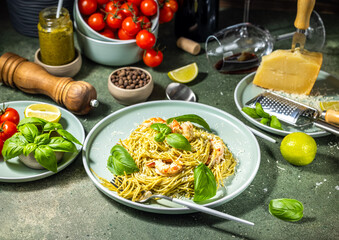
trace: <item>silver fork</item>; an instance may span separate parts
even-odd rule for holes
[[[228,220],[236,221],[237,222],[247,224],[252,226],[255,224],[254,223],[225,213],[200,205],[196,204],[192,202],[185,201],[177,198],[172,198],[167,196],[161,195],[154,195],[153,196],[151,192],[146,192],[141,200],[140,200],[136,202],[143,203],[150,201],[148,200],[159,198],[174,202],[175,203],[188,207],[190,209],[196,210],[204,213],[208,214]],[[115,183],[115,179],[114,177],[110,183],[116,187],[118,187]],[[120,181],[118,177],[118,181]]]

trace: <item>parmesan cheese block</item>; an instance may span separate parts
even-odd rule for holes
[[[280,90],[289,93],[304,94],[308,95],[311,91],[319,73],[322,63],[323,58],[321,53],[317,52],[310,52],[306,50],[302,53],[300,51],[298,47],[293,53],[291,50],[277,50],[266,56],[264,56],[255,76],[253,82],[256,85],[265,88],[275,90]]]

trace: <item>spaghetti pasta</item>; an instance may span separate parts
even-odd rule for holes
[[[232,154],[219,136],[210,133],[194,125],[190,121],[182,122],[175,122],[168,125],[173,132],[181,134],[188,139],[191,146],[191,151],[181,150],[173,147],[165,140],[161,142],[157,142],[154,138],[159,132],[151,128],[151,124],[158,122],[163,123],[167,122],[159,118],[152,118],[145,121],[134,130],[128,138],[119,141],[119,144],[125,148],[131,156],[140,171],[129,174],[125,174],[114,178],[115,180],[114,185],[101,177],[102,185],[115,192],[121,197],[135,201],[142,198],[143,194],[150,191],[153,194],[160,194],[173,197],[181,197],[192,198],[194,195],[194,170],[200,163],[204,163],[212,172],[216,181],[217,187],[224,186],[223,180],[235,172],[236,161]]]

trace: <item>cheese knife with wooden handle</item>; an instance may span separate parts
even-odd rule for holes
[[[311,13],[312,13],[315,4],[315,0],[298,0],[297,7],[297,13],[294,25],[296,27],[296,31],[293,36],[291,51],[293,52],[295,49],[297,44],[299,44],[300,50],[302,52],[303,52],[306,41],[306,36],[305,34],[306,30],[309,26]]]

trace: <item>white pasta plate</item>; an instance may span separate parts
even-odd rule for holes
[[[225,180],[225,186],[218,189],[216,196],[209,200],[203,203],[204,206],[213,208],[233,199],[243,192],[250,184],[256,175],[260,164],[260,149],[257,141],[254,136],[243,123],[233,116],[219,109],[206,105],[198,103],[179,101],[152,101],[131,106],[124,108],[109,115],[95,125],[86,138],[83,148],[82,154],[84,167],[88,175],[98,189],[109,197],[120,203],[140,210],[157,213],[172,214],[178,214],[194,212],[194,211],[166,200],[159,200],[141,204],[118,196],[116,192],[111,191],[101,185],[101,181],[97,178],[95,174],[107,180],[111,180],[113,176],[106,166],[111,148],[121,139],[127,138],[134,129],[145,120],[154,117],[160,117],[164,119],[185,114],[195,114],[205,119],[210,126],[213,133],[221,137],[237,160],[236,173]]]

